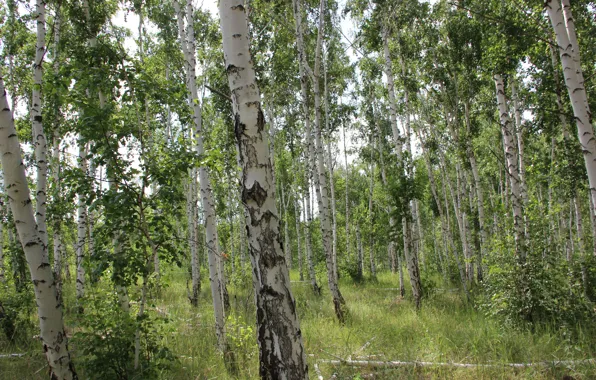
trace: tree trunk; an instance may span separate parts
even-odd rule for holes
[[[221,269],[220,256],[217,237],[217,224],[215,212],[215,206],[211,186],[210,176],[207,167],[201,165],[198,169],[200,188],[200,196],[205,217],[206,245],[208,252],[209,276],[214,309],[215,325],[219,348],[223,352],[227,352],[224,309],[225,295],[223,273]],[[186,82],[188,93],[188,103],[192,110],[193,127],[192,133],[195,140],[194,149],[195,153],[199,155],[204,154],[202,123],[202,111],[196,83],[196,63],[194,33],[194,22],[192,0],[187,0],[186,11],[186,29],[184,25],[183,15],[178,1],[174,1],[174,5],[177,16],[182,49],[185,59]]]
[[[301,243],[301,239],[300,216],[301,214],[299,206],[298,198],[296,195],[294,198],[295,221],[296,223],[296,233],[297,245],[298,257],[299,277],[300,281],[304,281],[303,266],[303,261]]]
[[[46,9],[44,0],[36,0],[36,21],[37,35],[35,60],[33,67],[34,71],[31,112],[32,123],[37,171],[36,178],[36,209],[35,216],[38,228],[38,232],[44,245],[48,247],[48,241],[46,220],[47,200],[47,173],[48,169],[47,148],[47,141],[42,122],[42,91],[43,61],[46,51],[45,45],[46,31],[45,15]],[[43,253],[47,255],[47,248]]]
[[[251,257],[253,265],[253,278],[257,311],[257,338],[260,350],[260,376],[264,379],[297,379],[308,378],[308,370],[299,323],[296,313],[295,302],[291,292],[289,274],[284,258],[279,229],[279,218],[275,203],[273,173],[266,140],[261,132],[266,126],[260,103],[260,96],[249,49],[249,33],[243,0],[221,0],[219,4],[220,22],[223,40],[224,56],[230,90],[232,95],[236,137],[240,152],[240,161],[242,169],[242,201],[247,211],[247,222]]]
[[[306,247],[309,277],[314,294],[320,295],[321,289],[317,284],[312,253],[312,238],[311,231],[312,219],[312,215],[310,205],[310,192],[308,189],[308,179],[306,182],[307,184],[306,197],[303,201],[306,212],[305,235],[306,243]]]
[[[78,379],[71,360],[63,323],[62,306],[58,300],[52,271],[46,254],[47,248],[39,234],[33,211],[17,133],[7,99],[3,78],[0,76],[0,156],[9,200],[16,226],[32,279],[38,312],[41,338],[49,369],[50,378],[59,380],[66,379]]]
[[[503,80],[500,75],[495,75],[494,78],[496,89],[498,107],[503,138],[503,142],[507,167],[507,171],[506,175],[509,179],[511,192],[511,201],[513,212],[516,252],[520,262],[525,262],[526,255],[523,222],[523,205],[521,196],[520,179],[518,168],[518,159],[517,150],[513,143],[512,127],[507,105]]]
[[[477,279],[480,283],[483,279],[482,259],[485,254],[485,248],[488,242],[488,238],[485,221],[484,200],[484,195],[482,190],[481,181],[474,151],[471,142],[466,143],[466,151],[470,165],[475,186],[478,217],[480,237],[480,249],[478,250],[477,271]],[[465,107],[465,117],[468,134],[471,139],[471,125],[469,113],[469,105],[467,101],[464,105]]]
[[[285,192],[283,184],[279,187],[281,187],[281,196],[282,194],[281,202],[283,210],[282,209],[284,218],[283,220],[284,230],[284,248],[286,263],[289,271],[292,267],[292,257],[291,252],[290,239],[288,225],[288,218],[287,216],[288,204],[285,199]],[[289,198],[288,201],[289,203]]]
[[[79,193],[77,203],[77,234],[76,257],[76,295],[80,310],[82,310],[82,303],[81,299],[84,297],[85,279],[84,259],[86,238],[87,236],[87,228],[86,224],[87,220],[87,214],[85,196],[83,193]],[[86,161],[87,151],[86,146],[81,137],[79,137],[79,160],[78,164],[83,176],[87,177],[87,159]]]
[[[328,284],[333,300],[336,316],[340,322],[344,322],[345,303],[338,286],[334,269],[332,248],[331,227],[329,219],[329,206],[327,180],[322,141],[321,124],[321,101],[319,81],[320,74],[321,48],[324,28],[325,0],[321,0],[319,12],[319,22],[317,43],[316,47],[314,72],[309,71],[313,83],[314,101],[315,127],[314,146],[309,143],[309,156],[314,163],[313,168],[313,178],[318,207],[321,231],[326,260]],[[302,10],[298,0],[294,0],[294,14],[296,21],[296,30],[299,55],[299,66],[302,67],[301,76],[304,116],[306,121],[309,114],[307,104],[306,78],[303,72],[308,68],[304,48],[302,33]],[[311,138],[310,124],[306,123],[306,138],[309,142]]]
[[[361,235],[360,229],[360,225],[358,222],[356,227],[357,249],[357,271],[358,277],[360,280],[363,276],[363,255],[364,257],[363,251]]]
[[[565,83],[567,87],[570,100],[573,110],[586,168],[592,199],[592,204],[596,207],[596,146],[586,90],[585,90],[578,45],[572,16],[568,3],[564,2],[566,16],[564,21],[561,7],[557,0],[548,0],[545,5],[554,30],[562,64]],[[596,209],[592,207],[591,213],[596,215]]]
[[[369,236],[369,264],[371,279],[376,280],[376,270],[374,256],[374,232],[373,209],[373,203],[374,181],[374,166],[371,153],[371,159],[370,170],[369,177],[370,175],[369,188],[369,201],[368,220],[370,228],[371,228]],[[374,145],[372,145],[373,149],[374,151]]]
[[[330,192],[331,206],[332,228],[332,246],[333,260],[334,272],[337,282],[339,278],[338,266],[337,251],[337,228],[336,205],[334,177],[333,160],[331,149],[331,143],[329,140],[327,144],[328,159]],[[326,103],[326,109],[329,107]]]

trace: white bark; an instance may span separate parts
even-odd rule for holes
[[[299,276],[300,281],[304,281],[303,266],[303,261],[301,243],[301,238],[300,217],[301,213],[297,196],[295,196],[294,199],[295,221],[296,225],[296,230],[298,258]]]
[[[260,103],[260,96],[249,49],[249,34],[245,9],[242,0],[221,0],[219,4],[220,23],[222,33],[225,64],[233,105],[236,135],[240,153],[240,161],[242,168],[242,201],[247,211],[247,222],[251,259],[253,266],[253,279],[257,312],[257,338],[260,349],[260,376],[264,379],[308,379],[308,371],[299,322],[296,314],[295,301],[291,293],[289,273],[284,259],[279,230],[279,217],[275,205],[273,171],[266,140],[261,132],[265,129],[265,122]]]
[[[484,194],[482,190],[482,186],[475,155],[471,142],[468,142],[466,151],[471,168],[476,196],[477,207],[480,235],[480,249],[478,253],[477,274],[478,281],[482,281],[483,277],[482,259],[485,253],[486,245],[488,242],[488,237],[486,228],[484,204]],[[471,133],[471,125],[469,111],[469,105],[466,101],[464,105],[466,125],[469,136]]]
[[[363,256],[364,256],[363,252],[362,241],[361,236],[360,225],[358,222],[356,228],[357,251],[357,268],[358,278],[362,278],[363,276]]]
[[[188,229],[187,227],[188,238],[191,255],[191,289],[189,297],[190,303],[194,306],[198,306],[198,299],[200,291],[200,268],[198,260],[198,255],[197,242],[198,238],[195,226],[197,218],[196,202],[195,195],[196,180],[195,169],[191,169],[186,191],[187,215]]]
[[[56,215],[53,229],[53,273],[56,284],[56,288],[57,294],[60,300],[62,285],[62,250],[61,225],[60,219]],[[60,175],[60,151],[59,147],[60,143],[59,134],[56,128],[54,132],[53,143],[53,178],[55,189],[55,195],[53,200],[54,204],[60,202],[61,197],[60,192],[61,192]]]
[[[211,290],[214,308],[216,333],[220,350],[226,352],[225,333],[224,298],[225,292],[223,288],[225,285],[221,268],[221,260],[217,237],[217,225],[210,176],[206,166],[199,167],[200,196],[205,217],[206,245],[208,252],[209,273]],[[192,1],[188,0],[186,7],[186,27],[185,27],[181,9],[178,1],[173,1],[177,16],[182,50],[185,57],[186,66],[186,83],[188,91],[188,102],[192,110],[194,146],[195,152],[200,155],[204,154],[202,124],[202,111],[196,83],[196,61],[194,35],[194,22]]]
[[[339,278],[337,259],[337,229],[336,206],[335,192],[334,169],[334,161],[332,156],[331,143],[331,136],[329,136],[326,146],[327,146],[327,154],[329,174],[330,198],[331,208],[330,212],[332,221],[332,247],[333,269],[336,283]],[[327,78],[327,63],[325,58],[324,65],[324,94],[325,126],[326,131],[330,131],[329,124],[329,108]]]
[[[329,205],[326,170],[322,143],[321,124],[321,99],[319,82],[321,58],[321,47],[324,30],[324,17],[326,1],[320,0],[318,35],[316,48],[314,73],[309,67],[307,62],[302,34],[302,11],[301,0],[294,0],[293,5],[296,27],[296,35],[299,54],[299,63],[301,79],[301,89],[306,131],[306,138],[309,143],[309,155],[313,163],[313,176],[318,208],[321,231],[326,260],[328,284],[333,299],[336,315],[339,321],[343,321],[345,303],[338,286],[334,269],[332,248],[331,227],[329,219]],[[313,85],[315,121],[314,147],[311,141],[311,133],[309,119],[307,88],[307,79],[305,73],[308,69]]]
[[[572,106],[585,163],[593,205],[591,213],[596,215],[596,179],[596,144],[587,95],[584,84],[578,44],[570,8],[565,7],[566,19],[564,21],[562,8],[557,0],[547,0],[546,9],[556,36],[565,81]]]
[[[369,199],[368,220],[370,228],[369,241],[369,267],[372,280],[376,278],[376,269],[374,255],[374,231],[373,208],[374,179],[374,166],[372,158],[372,150],[371,153],[371,160],[369,176]],[[374,143],[373,146],[372,144],[374,151]]]
[[[279,187],[281,187],[281,202],[283,209],[283,214],[284,218],[283,222],[284,226],[284,250],[286,262],[289,271],[292,267],[292,257],[291,252],[290,239],[288,225],[288,215],[287,217],[288,204],[285,199],[285,192],[283,184]],[[288,201],[289,203],[289,198]]]
[[[497,100],[505,153],[507,168],[506,176],[509,178],[511,201],[513,211],[516,251],[518,257],[522,262],[525,261],[525,244],[523,222],[523,217],[521,191],[520,179],[518,165],[518,157],[512,133],[512,125],[508,110],[503,81],[501,75],[495,75],[494,78],[496,89]]]
[[[80,307],[82,307],[80,300],[84,297],[85,279],[84,259],[87,230],[87,212],[84,194],[79,193],[77,203],[77,233],[76,256],[76,296]],[[79,137],[79,154],[78,161],[79,169],[83,174],[83,176],[87,177],[87,162],[86,158],[87,154],[87,149],[81,137]]]
[[[73,379],[77,378],[70,356],[63,324],[62,307],[57,298],[55,284],[46,251],[47,247],[40,236],[34,215],[18,138],[11,112],[9,107],[2,77],[0,77],[0,155],[8,197],[21,243],[23,248],[32,279],[38,312],[40,329],[40,334],[49,368],[50,377],[58,380],[67,379]]]
[[[310,192],[307,185],[306,198],[303,199],[305,212],[306,221],[305,226],[306,251],[307,255],[308,273],[312,288],[314,293],[320,295],[321,290],[316,281],[316,276],[314,268],[314,264],[312,256],[312,235],[311,230],[312,220],[312,216],[310,204]],[[306,182],[308,185],[308,180]]]
[[[389,98],[390,119],[396,153],[399,159],[401,157],[402,149],[402,143],[397,124],[397,105],[395,95],[395,87],[389,47],[389,31],[386,25],[383,25],[382,35],[384,52],[384,69],[387,79],[387,83]]]
[[[47,152],[47,141],[42,122],[42,92],[43,60],[46,52],[45,43],[46,34],[45,21],[45,17],[46,9],[44,0],[36,0],[36,24],[37,34],[35,59],[33,67],[34,71],[31,113],[37,171],[36,178],[36,211],[35,215],[38,227],[38,231],[44,245],[48,247],[48,241],[46,220],[47,200],[47,171],[48,167]],[[47,250],[44,250],[44,254],[47,254]]]

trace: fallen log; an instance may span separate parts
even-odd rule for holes
[[[342,365],[362,367],[378,367],[393,368],[410,366],[447,367],[472,368],[487,368],[510,367],[515,368],[538,367],[549,367],[564,366],[580,364],[596,364],[596,359],[574,360],[548,361],[541,362],[521,363],[498,363],[494,364],[488,363],[481,364],[471,363],[441,362],[409,361],[381,361],[359,360],[328,360],[322,359],[317,362],[334,365]]]

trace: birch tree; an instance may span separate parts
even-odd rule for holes
[[[3,78],[0,78],[0,154],[6,189],[19,236],[29,268],[35,294],[40,326],[40,336],[49,368],[50,377],[58,380],[76,379],[77,377],[68,347],[68,342],[63,323],[62,307],[57,296],[55,284],[47,253],[47,246],[43,241],[34,217],[26,175],[24,168],[19,140],[7,99]]]
[[[260,351],[260,376],[264,379],[295,379],[308,378],[308,370],[295,303],[290,287],[288,270],[285,261],[279,228],[279,219],[274,196],[275,183],[266,138],[261,132],[265,129],[265,121],[260,101],[260,96],[249,48],[250,44],[245,6],[242,0],[222,0],[219,5],[219,9],[226,70],[230,89],[232,96],[236,138],[239,146],[240,162],[242,169],[242,201],[246,208],[249,243],[249,248],[253,269],[253,279],[257,309],[257,339]]]

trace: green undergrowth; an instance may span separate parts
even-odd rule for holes
[[[596,366],[578,363],[561,367],[539,366],[524,368],[511,368],[500,365],[506,363],[523,363],[568,360],[582,360],[596,357],[596,339],[592,326],[570,326],[539,325],[532,329],[509,326],[486,316],[465,303],[460,293],[446,287],[436,290],[423,301],[422,308],[418,313],[409,299],[400,299],[398,276],[381,272],[375,282],[367,281],[356,284],[346,278],[341,279],[341,289],[348,308],[348,318],[343,326],[336,322],[329,294],[324,288],[322,296],[314,296],[308,282],[297,282],[297,273],[291,272],[292,286],[300,318],[311,378],[318,378],[314,366],[316,362],[324,379],[329,379],[335,374],[337,379],[451,378],[464,379],[560,379],[567,375],[577,379],[596,378]],[[177,357],[171,367],[158,373],[162,379],[258,379],[258,350],[255,340],[253,295],[250,280],[237,276],[229,286],[231,306],[227,321],[228,340],[234,356],[225,358],[217,351],[208,283],[205,275],[198,309],[191,307],[187,298],[185,273],[178,271],[165,274],[159,291],[152,289],[153,301],[148,304],[148,314],[160,321],[159,342]],[[11,344],[0,333],[0,353],[25,353],[24,357],[0,359],[0,379],[46,379],[47,372],[39,343],[33,339],[33,329],[30,339]],[[409,366],[397,368],[340,366],[325,363],[324,360],[350,360],[355,360],[487,364],[498,365],[493,367],[459,368],[435,366]],[[76,308],[67,308],[67,321],[69,336],[82,328],[75,314]],[[235,377],[226,373],[226,361],[235,360],[239,370]],[[67,287],[65,294],[67,304],[74,305],[73,288]],[[73,346],[75,361],[81,353]],[[81,379],[90,377],[79,368]]]

